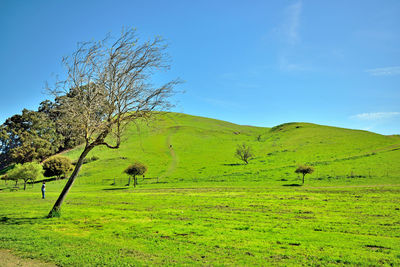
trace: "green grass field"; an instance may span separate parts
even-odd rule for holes
[[[0,183],[0,248],[12,249],[16,255],[48,261],[63,266],[105,266],[176,265],[330,265],[399,266],[400,260],[400,136],[384,136],[368,132],[336,128],[305,123],[290,123],[271,128],[241,126],[221,121],[169,112],[150,124],[130,125],[120,150],[97,148],[88,157],[96,156],[100,159],[83,165],[79,178],[67,197],[60,218],[45,219],[66,180],[47,183],[47,200],[40,199],[40,184],[30,185],[26,191],[10,191],[11,184]],[[139,187],[134,189],[125,185],[128,179],[122,172],[135,159],[144,163],[150,167],[145,180],[139,178]],[[254,147],[255,158],[246,166],[234,157],[235,146],[244,142]],[[300,187],[301,179],[294,171],[298,164],[312,164],[316,172],[306,176],[306,184]],[[64,154],[74,159],[80,154],[78,148]]]

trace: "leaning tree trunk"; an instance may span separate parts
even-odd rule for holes
[[[52,209],[49,213],[47,217],[50,218],[55,216],[55,214],[59,213],[62,204],[66,196],[73,184],[75,180],[76,179],[82,165],[84,159],[87,155],[93,148],[93,146],[89,146],[84,148],[84,150],[80,156],[76,164],[73,172],[67,182],[63,190],[57,200]]]

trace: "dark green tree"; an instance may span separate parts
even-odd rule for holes
[[[66,115],[61,111],[66,109],[62,105],[68,105],[68,101],[65,100],[69,97],[73,97],[71,92],[66,95],[56,97],[54,102],[47,100],[41,102],[39,107],[38,112],[44,113],[54,124],[56,128],[56,132],[62,137],[62,143],[61,150],[72,148],[83,143],[84,141],[83,136],[82,129],[77,128],[65,127],[64,123]]]
[[[140,175],[144,175],[147,170],[147,167],[143,164],[139,162],[135,162],[135,163],[127,167],[123,172],[129,175],[128,186],[130,185],[131,176],[133,178],[134,182],[134,186],[135,188],[138,183],[137,182],[137,178],[136,176]]]
[[[302,178],[302,182],[304,185],[304,178],[306,174],[310,174],[314,172],[314,168],[311,166],[304,165],[300,165],[295,171],[295,173],[301,173],[303,177]]]
[[[20,163],[30,162],[36,160],[41,161],[59,150],[62,143],[62,138],[56,131],[55,124],[43,113],[24,109],[21,115],[18,114],[8,118],[4,124],[0,126],[0,144],[1,154],[4,156],[0,159],[3,167],[11,162]]]

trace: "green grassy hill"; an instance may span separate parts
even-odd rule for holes
[[[400,176],[400,136],[385,136],[365,131],[345,129],[306,123],[287,123],[271,128],[267,128],[238,125],[223,121],[177,113],[167,113],[157,117],[154,121],[147,123],[132,124],[127,129],[120,149],[114,151],[104,147],[99,147],[90,152],[89,157],[95,156],[100,159],[84,165],[80,175],[80,182],[85,183],[106,182],[115,178],[120,179],[127,176],[121,172],[133,161],[140,161],[149,166],[146,177],[157,177],[164,182],[185,182],[258,181],[279,182],[279,180],[297,180],[299,176],[293,172],[298,164],[311,164],[317,170],[307,178],[315,183],[323,183],[339,179],[353,182],[372,177],[386,180]],[[236,146],[243,143],[250,145],[255,153],[255,157],[247,166],[234,157]],[[74,159],[79,156],[81,149],[77,148],[64,154]]]

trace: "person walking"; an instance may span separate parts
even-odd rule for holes
[[[45,190],[46,186],[44,181],[41,188],[42,195],[42,199],[45,199]]]

